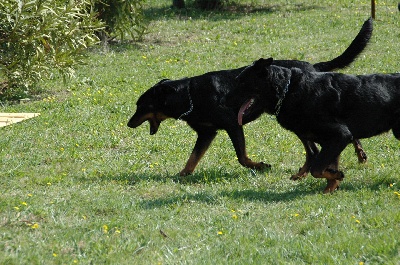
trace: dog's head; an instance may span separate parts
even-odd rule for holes
[[[164,79],[159,82],[141,95],[136,103],[137,107],[136,111],[129,121],[127,126],[131,128],[136,128],[146,121],[148,121],[150,125],[150,134],[152,135],[156,133],[162,121],[168,118],[177,118],[184,108],[189,108],[188,102],[183,103],[179,101],[185,98],[183,94],[187,90],[183,89],[188,85],[188,81],[184,79],[175,81]]]
[[[259,113],[261,108],[264,112],[273,113],[278,99],[281,97],[282,89],[290,78],[290,70],[285,68],[274,66],[272,58],[265,59],[261,58],[243,70],[236,78],[238,86],[229,93],[226,98],[226,103],[228,106],[241,105],[238,115],[238,121],[239,125],[243,125],[243,121],[256,114],[253,113]]]

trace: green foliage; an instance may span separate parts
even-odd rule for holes
[[[124,39],[125,35],[129,35],[133,40],[137,41],[141,41],[147,29],[147,24],[143,15],[143,6],[144,0],[94,0],[94,8],[98,14],[98,18],[106,23],[105,32],[107,36],[112,38],[118,36],[122,39]]]
[[[74,70],[74,66],[80,63],[88,47],[97,43],[98,39],[94,34],[95,30],[99,30],[102,26],[96,18],[94,13],[88,9],[89,2],[85,0],[68,1],[60,0],[36,0],[32,1],[16,0],[3,0],[0,4],[0,70],[3,87],[3,96],[23,96],[41,80],[47,78],[56,68],[63,77],[72,77]]]

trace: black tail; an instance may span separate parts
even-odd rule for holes
[[[365,21],[361,29],[356,37],[352,42],[348,48],[339,56],[330,61],[317,63],[313,65],[316,71],[323,72],[333,71],[334,70],[344,68],[350,65],[361,53],[367,45],[371,37],[373,29],[373,22],[372,18]]]

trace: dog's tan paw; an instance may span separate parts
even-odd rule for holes
[[[309,172],[309,171],[304,168],[306,167],[301,167],[303,168],[300,168],[298,173],[294,175],[291,176],[290,179],[291,180],[295,181],[300,180],[306,177]]]
[[[339,189],[340,181],[341,180],[335,179],[328,179],[327,181],[327,185],[324,190],[323,193],[325,194],[332,193],[336,190]]]

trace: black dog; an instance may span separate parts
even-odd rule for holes
[[[310,170],[312,175],[317,178],[327,178],[328,184],[324,192],[331,192],[335,190],[344,176],[342,172],[338,170],[338,162],[339,156],[346,146],[354,139],[359,139],[371,137],[387,131],[391,129],[395,137],[400,140],[400,73],[396,74],[348,75],[337,73],[325,73],[311,72],[295,68],[290,69],[272,65],[274,61],[270,58],[259,60],[242,71],[237,78],[239,85],[237,89],[231,91],[227,97],[227,103],[232,102],[234,106],[240,101],[243,107],[239,116],[251,115],[252,109],[264,109],[267,113],[276,115],[278,122],[285,128],[295,133],[303,143],[310,141],[319,143],[321,147],[321,153],[315,155],[311,161]],[[247,99],[243,103],[243,98]]]
[[[155,134],[158,130],[160,123],[167,118],[172,118],[184,120],[197,132],[198,136],[196,143],[184,169],[180,172],[181,176],[191,174],[206,151],[220,129],[226,130],[233,144],[239,161],[243,166],[255,169],[262,169],[270,165],[254,162],[249,159],[246,152],[244,135],[242,127],[238,125],[236,117],[240,106],[228,108],[219,102],[225,95],[237,86],[235,78],[247,67],[242,68],[212,72],[199,76],[177,80],[162,80],[141,95],[137,102],[137,110],[128,123],[128,127],[135,128],[147,120],[150,124],[150,135]],[[342,55],[330,61],[318,63],[313,65],[302,61],[290,60],[274,61],[274,64],[289,67],[296,67],[310,71],[330,71],[348,66],[362,51],[366,46],[372,34],[372,20],[368,19],[364,24],[359,33]],[[245,124],[258,118],[263,112],[262,107],[250,115],[246,115],[242,123]],[[360,162],[367,158],[360,144],[356,142],[355,145]],[[319,150],[314,143],[308,142],[306,148],[308,153],[315,153]]]

